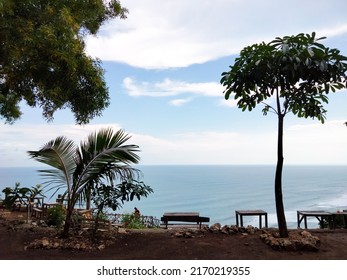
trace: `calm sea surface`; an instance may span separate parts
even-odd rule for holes
[[[208,216],[211,220],[211,224],[217,222],[230,225],[235,223],[235,210],[250,209],[263,209],[269,213],[269,226],[277,226],[274,201],[274,186],[273,188],[275,166],[193,166],[176,165],[178,166],[139,166],[144,176],[143,181],[152,187],[154,191],[148,198],[124,204],[118,213],[131,213],[136,205],[143,215],[155,216],[159,219],[164,212],[184,211],[191,212],[199,212],[201,216]],[[287,222],[289,228],[296,228],[296,210],[323,210],[332,211],[347,209],[347,166],[285,166],[283,173],[283,191]],[[8,186],[13,187],[17,181],[23,186],[30,187],[43,182],[36,168],[0,168],[0,190]],[[256,218],[250,217],[245,219],[245,224],[258,225]],[[311,220],[311,225],[318,225],[316,220]]]

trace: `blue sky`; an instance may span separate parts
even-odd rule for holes
[[[318,1],[234,0],[169,0],[165,1],[153,0],[122,0],[122,4],[130,10],[127,20],[114,20],[105,24],[97,36],[87,38],[87,54],[102,59],[112,104],[103,112],[103,117],[93,119],[89,125],[76,126],[69,110],[58,111],[53,122],[48,123],[42,118],[40,109],[32,109],[22,103],[23,117],[12,126],[1,123],[0,152],[1,161],[0,166],[32,166],[38,164],[27,157],[26,151],[39,149],[43,144],[60,135],[64,135],[78,142],[85,138],[89,133],[103,127],[121,128],[133,136],[128,143],[140,145],[141,164],[276,164],[276,145],[277,119],[275,115],[262,116],[261,106],[251,112],[243,112],[236,107],[233,100],[224,101],[223,89],[219,82],[222,72],[227,70],[243,47],[263,41],[267,42],[279,36],[316,32],[319,37],[328,37],[323,43],[332,48],[337,48],[347,56],[347,4],[345,0]],[[326,124],[322,125],[316,120],[308,120],[289,115],[285,118],[284,144],[285,164],[347,164],[347,129],[343,124],[347,119],[347,94],[346,90],[330,95]]]

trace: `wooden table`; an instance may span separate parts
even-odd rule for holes
[[[268,225],[268,219],[267,212],[266,212],[262,210],[237,210],[235,211],[236,217],[236,223],[238,227],[239,225],[239,217],[240,219],[240,226],[243,227],[243,216],[259,216],[259,228],[262,228],[262,216],[264,216],[265,220],[265,226],[267,229]]]
[[[323,218],[327,218],[328,219],[329,227],[332,228],[333,228],[333,214],[329,212],[325,211],[305,211],[299,210],[301,211],[297,211],[297,225],[299,229],[300,227],[300,225],[303,220],[304,220],[304,225],[306,230],[307,228],[307,217],[314,217],[320,222],[322,222]]]

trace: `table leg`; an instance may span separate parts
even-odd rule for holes
[[[268,228],[268,217],[266,212],[265,217],[265,227]]]
[[[239,226],[239,221],[238,214],[239,213],[235,212],[236,216],[236,225]]]
[[[259,226],[260,230],[262,227],[262,215],[259,215],[259,224],[260,228]]]
[[[308,217],[304,216],[304,221],[305,229],[307,229],[307,218]]]

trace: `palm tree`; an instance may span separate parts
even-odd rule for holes
[[[131,137],[121,130],[114,132],[111,127],[94,133],[90,134],[85,142],[81,142],[80,146],[76,146],[74,142],[64,137],[59,137],[47,143],[38,151],[28,151],[30,157],[42,163],[49,165],[55,169],[43,170],[39,170],[47,179],[46,184],[58,189],[62,188],[66,188],[65,197],[67,200],[67,209],[64,228],[62,234],[63,237],[67,237],[71,226],[74,207],[79,199],[86,200],[91,190],[106,181],[112,185],[115,181],[131,180],[139,177],[140,171],[129,165],[138,163],[140,158],[136,153],[140,151],[138,145],[127,145],[123,144]]]

